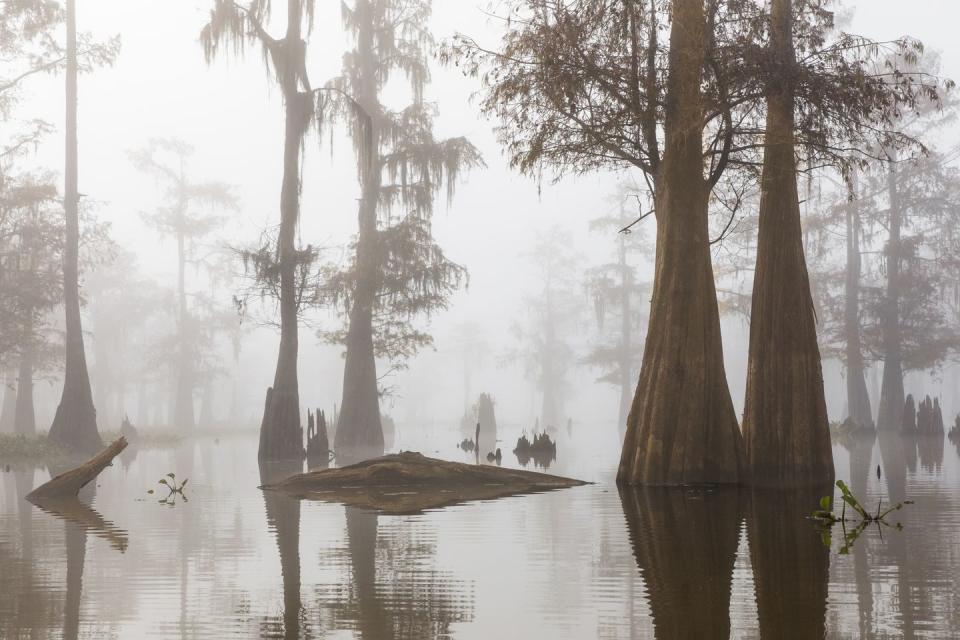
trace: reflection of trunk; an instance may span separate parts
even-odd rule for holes
[[[267,390],[264,413],[261,426],[258,456],[260,460],[279,460],[302,459],[304,455],[303,436],[300,420],[297,364],[298,354],[298,318],[296,278],[297,264],[295,237],[299,215],[300,171],[300,153],[302,138],[312,116],[312,95],[299,93],[294,51],[304,46],[301,37],[302,6],[299,0],[288,0],[288,22],[284,46],[290,50],[285,59],[288,63],[281,65],[282,75],[280,79],[285,103],[285,118],[284,159],[280,209],[281,217],[279,236],[280,304],[281,337],[273,386]]]
[[[284,609],[284,638],[293,639],[300,637],[300,617],[302,606],[300,591],[301,566],[299,552],[300,500],[275,491],[263,491],[268,528],[274,531],[280,558],[283,587]],[[260,471],[262,485],[270,484],[286,477],[302,472],[302,463],[292,465],[275,466],[262,464]]]
[[[346,506],[347,540],[358,610],[359,624],[363,640],[395,637],[390,616],[377,595],[376,570],[376,555],[378,516],[376,512]]]
[[[703,103],[701,87],[706,31],[703,0],[676,0],[673,4],[665,130],[665,149],[656,180],[657,252],[648,330],[639,381],[628,420],[617,480],[627,483],[670,484],[705,482],[739,482],[743,463],[743,445],[724,371],[719,314],[709,247],[707,209],[709,189],[704,179],[701,142]]]
[[[361,192],[358,215],[358,233],[356,249],[356,281],[350,304],[342,401],[335,437],[335,449],[362,450],[377,455],[383,452],[384,440],[380,416],[373,330],[374,307],[379,289],[381,252],[377,210],[381,188],[380,132],[378,119],[381,109],[379,102],[372,13],[375,8],[368,2],[358,2],[355,6],[358,27],[355,63],[358,67],[354,98],[362,112],[356,115],[362,121],[357,128],[355,146],[359,150],[358,157]]]
[[[748,520],[748,536],[757,602],[760,638],[825,638],[825,622],[830,560],[830,549],[821,542],[819,531],[804,520],[821,496],[832,493],[832,485],[828,482],[802,490],[771,493],[769,489],[755,488],[751,496]]]
[[[66,64],[66,123],[65,130],[66,144],[64,200],[66,237],[63,268],[64,303],[66,319],[64,384],[61,400],[49,432],[51,439],[83,452],[94,452],[103,445],[98,432],[84,348],[80,310],[78,270],[79,234],[78,205],[77,120],[76,0],[66,0],[67,45]]]
[[[804,485],[832,482],[834,471],[813,305],[803,247],[797,181],[794,134],[794,105],[793,70],[795,63],[792,35],[792,0],[773,0],[771,11],[771,50],[784,72],[768,85],[766,134],[759,215],[759,229],[750,326],[750,341],[743,429],[745,449],[754,482],[784,485]]]
[[[19,435],[24,435],[30,437],[34,436],[36,432],[33,393],[33,353],[31,345],[25,345],[20,364],[18,376],[15,416],[15,432]]]
[[[861,269],[861,259],[859,243],[860,231],[860,216],[856,188],[856,172],[851,173],[850,197],[846,217],[846,230],[847,238],[844,331],[844,340],[846,348],[846,372],[847,400],[849,416],[854,423],[863,426],[873,426],[873,421],[871,408],[864,375],[864,365],[860,335],[859,304]]]
[[[886,293],[881,324],[884,362],[883,375],[877,421],[879,430],[899,430],[902,421],[904,402],[904,395],[900,325],[899,293],[901,262],[901,215],[895,158],[890,159],[888,178],[889,216],[889,237],[886,249]]]
[[[738,491],[729,487],[705,494],[696,494],[682,490],[620,487],[620,497],[635,558],[643,576],[657,640],[701,638],[727,638],[730,632],[729,611],[732,575],[738,544],[741,518]],[[707,531],[711,534],[705,539],[702,533]]]
[[[916,456],[916,445],[912,437],[903,437],[889,430],[883,430],[878,434],[884,479],[887,485],[890,503],[898,503],[907,499],[907,475],[908,461]],[[905,535],[895,535],[886,540],[884,553],[892,557],[892,563],[897,569],[897,590],[901,625],[900,636],[906,638],[915,638],[913,625],[915,596],[910,575],[911,567],[908,557]]]

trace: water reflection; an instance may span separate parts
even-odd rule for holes
[[[620,487],[620,496],[634,554],[645,583],[657,640],[729,637],[731,581],[738,544],[742,513],[740,492],[735,488],[720,488],[712,490],[685,490],[673,488],[644,488]]]
[[[830,483],[820,487],[783,491],[754,488],[747,493],[747,529],[756,596],[760,638],[823,638],[826,631],[826,611],[830,564],[830,549],[822,543],[818,527],[807,518],[821,496],[833,494]]]
[[[593,469],[615,469],[615,450],[592,459],[573,446],[559,460],[563,474],[597,480],[598,484],[569,490],[460,505],[409,516],[385,515],[339,504],[303,501],[255,488],[273,474],[256,466],[256,439],[186,440],[175,450],[142,449],[128,465],[115,464],[101,475],[95,499],[35,508],[21,498],[49,476],[45,469],[0,472],[0,637],[169,638],[513,638],[553,640],[591,638],[949,638],[960,628],[960,497],[957,493],[960,465],[951,445],[936,464],[936,444],[882,432],[876,440],[855,441],[836,448],[838,474],[868,506],[907,498],[916,502],[890,517],[904,523],[903,530],[868,528],[846,556],[823,547],[807,515],[817,504],[819,491],[792,497],[745,490],[694,492],[616,488],[610,475],[589,475]],[[190,502],[167,509],[145,494],[168,471],[190,478]],[[301,470],[296,467],[275,470],[282,477]],[[458,458],[452,447],[437,457]],[[910,456],[917,458],[915,474],[908,469]]]
[[[300,534],[301,504],[300,500],[274,491],[262,491],[268,527],[273,532],[280,559],[282,580],[283,604],[282,628],[276,619],[267,619],[261,627],[260,637],[294,639],[300,637],[304,611],[301,596],[301,569],[299,548]],[[273,483],[303,471],[303,463],[260,463],[260,477],[261,485]]]

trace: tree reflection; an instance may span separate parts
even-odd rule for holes
[[[407,526],[417,521],[378,515],[375,511],[345,506],[346,518],[347,549],[349,556],[351,579],[348,600],[335,614],[353,622],[364,640],[377,640],[383,638],[416,640],[451,636],[453,624],[472,620],[472,601],[467,586],[444,573],[430,569],[428,562],[435,554],[435,547]],[[379,520],[382,516],[391,525],[386,533],[379,531]]]
[[[282,636],[276,634],[271,623],[261,630],[262,637],[300,638],[303,609],[300,591],[301,583],[301,566],[299,552],[300,523],[301,507],[300,500],[275,491],[263,491],[268,528],[274,532],[279,553],[283,586],[283,597],[284,607]],[[260,477],[262,485],[273,483],[303,471],[303,463],[260,463]]]
[[[820,487],[776,491],[755,487],[749,492],[747,512],[747,527],[761,638],[825,638],[826,610],[831,550],[821,542],[819,529],[807,518],[822,495],[832,495],[832,485],[827,483]]]
[[[733,567],[738,546],[741,516],[740,494],[737,488],[721,488],[706,490],[620,486],[619,492],[635,558],[643,575],[653,619],[656,639],[661,640],[701,638],[727,638],[731,632],[729,610]]]

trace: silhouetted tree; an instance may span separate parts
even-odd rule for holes
[[[636,264],[632,264],[631,257],[646,254],[648,250],[642,230],[634,231],[628,227],[635,218],[625,199],[632,198],[629,189],[621,189],[615,198],[618,212],[591,220],[590,229],[609,235],[616,234],[616,260],[596,266],[587,271],[587,289],[593,300],[598,329],[601,333],[601,339],[581,361],[604,372],[598,381],[619,387],[620,400],[617,425],[622,434],[625,429],[642,353],[642,340],[643,330],[640,325],[642,315],[638,310],[644,306],[642,298],[649,290],[648,284],[638,280]],[[615,323],[611,325],[607,320],[611,312]]]
[[[541,233],[526,256],[536,272],[537,290],[524,297],[525,316],[512,327],[519,344],[506,355],[509,360],[518,360],[523,364],[526,374],[535,384],[542,398],[539,420],[543,428],[561,428],[565,422],[564,399],[569,390],[571,370],[576,360],[571,338],[575,333],[576,323],[582,312],[582,299],[576,295],[577,281],[577,258],[571,250],[572,238],[567,231],[554,227]]]
[[[188,161],[193,151],[188,143],[175,139],[152,139],[146,147],[131,154],[131,159],[137,168],[155,178],[163,188],[164,196],[163,204],[157,211],[145,215],[147,222],[162,234],[171,236],[176,240],[177,256],[177,333],[176,391],[173,420],[178,429],[195,427],[194,392],[199,383],[197,369],[198,363],[199,320],[192,312],[186,280],[187,263],[197,266],[204,261],[197,253],[197,244],[220,224],[221,220],[213,214],[213,210],[236,209],[237,202],[228,185],[218,182],[193,183],[188,176]]]
[[[201,39],[208,64],[220,54],[223,46],[232,46],[235,53],[242,52],[247,44],[262,47],[265,63],[282,91],[285,110],[285,125],[279,235],[274,251],[266,244],[252,256],[257,279],[277,291],[280,309],[280,345],[273,386],[267,390],[258,455],[261,460],[299,459],[304,456],[303,431],[300,421],[299,394],[297,370],[298,340],[298,265],[303,265],[313,254],[311,250],[303,251],[296,247],[296,231],[300,210],[300,159],[304,138],[315,119],[315,95],[306,72],[306,44],[303,27],[310,33],[314,12],[314,0],[286,0],[286,28],[284,38],[273,38],[265,28],[275,3],[265,0],[253,0],[243,5],[230,0],[213,0],[209,23],[202,30]]]
[[[344,73],[329,84],[327,117],[346,119],[355,147],[361,191],[358,215],[358,232],[349,265],[327,273],[327,291],[333,302],[345,310],[347,328],[327,335],[328,339],[346,344],[343,390],[334,448],[383,450],[376,357],[401,363],[432,341],[430,335],[415,327],[411,320],[446,308],[448,298],[466,279],[466,269],[450,260],[432,237],[431,220],[436,197],[445,186],[448,205],[460,173],[483,163],[477,149],[463,137],[438,140],[433,136],[434,107],[424,101],[424,90],[429,78],[428,58],[433,48],[433,38],[426,26],[431,12],[431,0],[358,0],[342,4],[343,25],[354,36],[355,46],[344,58]],[[414,101],[397,113],[382,105],[380,92],[397,71],[404,74]]]
[[[77,148],[77,79],[79,64],[76,25],[76,0],[66,0],[66,120],[65,133],[66,141],[64,203],[66,226],[63,273],[65,320],[65,347],[66,351],[62,397],[49,432],[50,438],[79,451],[88,452],[98,449],[102,444],[98,431],[85,353],[80,310],[79,271],[79,206]],[[96,62],[111,63],[116,54],[119,42],[115,41]]]

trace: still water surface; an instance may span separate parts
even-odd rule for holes
[[[873,506],[880,498],[916,501],[893,517],[904,529],[867,530],[844,555],[839,529],[827,549],[816,526],[804,517],[817,505],[817,492],[785,495],[741,490],[618,490],[612,479],[618,456],[615,436],[598,444],[585,434],[570,441],[561,434],[552,472],[590,480],[596,484],[561,491],[456,506],[412,516],[388,516],[335,504],[299,501],[256,489],[261,480],[254,436],[187,439],[174,449],[129,451],[101,475],[85,507],[52,514],[25,503],[23,496],[50,477],[47,469],[13,469],[0,473],[0,638],[496,638],[960,638],[960,457],[950,441],[905,441],[897,436],[834,451],[838,475]],[[190,478],[186,502],[167,508],[145,492],[167,472]],[[468,454],[436,443],[456,439],[438,435],[400,445],[451,459],[468,460]],[[510,453],[503,464],[518,465]]]

